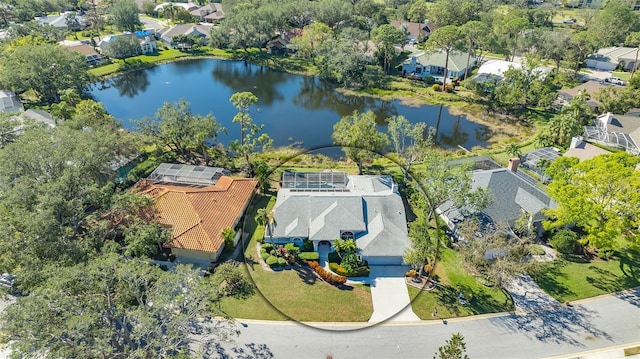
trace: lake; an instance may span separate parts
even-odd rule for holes
[[[96,100],[102,102],[111,115],[121,120],[125,129],[135,130],[135,126],[131,120],[153,115],[166,102],[177,102],[181,97],[190,103],[192,112],[202,115],[212,113],[227,130],[227,134],[221,134],[217,140],[226,144],[240,135],[239,125],[231,121],[237,111],[228,100],[233,93],[244,91],[252,91],[260,99],[251,112],[255,123],[264,125],[264,131],[274,139],[274,146],[296,145],[308,149],[330,145],[333,126],[343,116],[351,114],[354,110],[363,111],[371,110],[375,112],[379,129],[386,132],[385,118],[396,115],[404,115],[411,123],[426,122],[436,133],[436,143],[445,148],[486,146],[490,133],[488,127],[469,121],[465,116],[453,116],[447,108],[439,105],[413,107],[394,101],[389,102],[365,96],[349,96],[338,92],[335,84],[312,77],[291,74],[239,61],[228,61],[212,59],[192,59],[158,66],[148,69],[133,72],[93,85],[92,94]]]

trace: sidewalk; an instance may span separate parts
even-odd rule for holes
[[[640,359],[640,354],[625,356],[624,350],[627,348],[633,348],[640,345],[640,341],[639,343],[625,345],[589,351],[588,352],[576,353],[568,355],[559,356],[544,358],[545,359],[624,359]]]

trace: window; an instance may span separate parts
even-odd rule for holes
[[[350,231],[342,231],[340,237],[343,240],[355,239],[354,233]]]

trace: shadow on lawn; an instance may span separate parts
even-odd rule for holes
[[[437,289],[433,292],[439,301],[439,305],[443,306],[451,313],[456,316],[460,316],[466,312],[470,314],[479,314],[500,312],[512,309],[507,298],[505,303],[501,303],[483,291],[473,290],[466,286],[458,286],[438,285]],[[460,291],[468,304],[463,305],[460,300]]]
[[[317,280],[317,278],[313,270],[310,267],[298,265],[292,268],[297,274],[300,279],[306,284],[311,285],[315,284]]]
[[[569,289],[566,285],[563,284],[557,279],[562,278],[566,278],[566,274],[559,270],[568,263],[563,260],[557,260],[544,266],[534,273],[530,274],[539,287],[556,299],[563,297],[574,295],[575,293]]]
[[[565,306],[547,310],[533,312],[522,315],[513,314],[509,316],[491,318],[490,322],[495,325],[504,328],[513,332],[519,332],[545,343],[568,344],[582,348],[586,347],[584,340],[585,336],[604,337],[606,340],[613,341],[613,338],[607,333],[601,330],[597,329],[593,323],[593,319],[598,313],[589,310],[583,306]]]

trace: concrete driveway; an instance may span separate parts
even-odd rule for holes
[[[385,321],[406,322],[420,321],[411,308],[411,302],[405,281],[404,274],[408,268],[404,266],[372,266],[370,269],[370,282],[373,305],[374,310],[369,322],[381,322]]]

